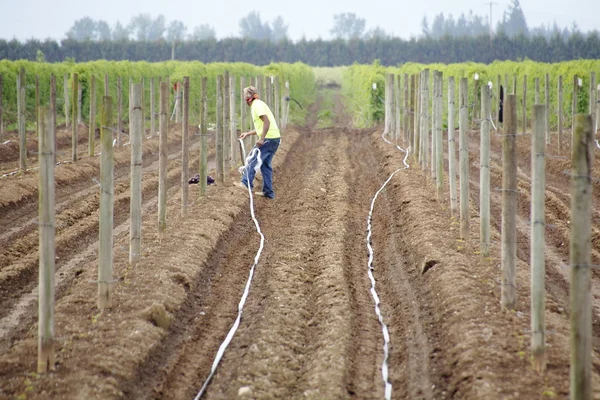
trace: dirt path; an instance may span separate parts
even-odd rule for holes
[[[96,309],[96,267],[97,194],[89,181],[97,170],[91,165],[89,175],[77,175],[58,208],[61,227],[58,250],[63,252],[56,271],[62,279],[56,305],[57,371],[41,376],[34,374],[36,358],[35,266],[37,258],[34,199],[10,207],[10,216],[0,218],[3,263],[0,267],[1,308],[0,319],[0,398],[192,399],[208,375],[218,349],[237,315],[237,307],[260,241],[250,217],[248,194],[232,186],[238,172],[232,171],[225,185],[211,186],[207,197],[194,201],[188,219],[180,217],[178,145],[174,138],[169,176],[168,231],[163,239],[156,234],[156,170],[150,155],[144,180],[143,261],[135,270],[127,265],[128,201],[127,160],[123,159],[123,175],[117,186],[115,233],[115,308],[101,313]],[[275,201],[256,197],[256,213],[266,240],[239,327],[203,397],[209,399],[264,398],[283,399],[383,399],[383,334],[374,310],[367,271],[366,224],[371,199],[391,173],[401,166],[404,155],[381,139],[379,131],[347,128],[341,108],[336,108],[335,128],[315,129],[314,119],[305,127],[288,129],[275,159]],[[519,210],[519,301],[516,313],[500,311],[498,223],[494,224],[492,258],[482,261],[478,253],[478,174],[471,173],[472,240],[458,241],[458,224],[449,214],[446,200],[438,201],[433,184],[416,167],[397,173],[377,200],[373,220],[374,273],[383,316],[390,333],[389,373],[395,399],[503,399],[566,398],[568,394],[568,284],[559,264],[566,256],[568,200],[561,159],[549,166],[548,220],[557,227],[548,235],[548,372],[539,376],[529,368],[528,232],[526,145],[522,144]],[[499,186],[498,151],[493,151],[492,186]],[[497,192],[492,198],[492,215],[499,217],[501,201]],[[478,144],[472,141],[471,153],[478,154]],[[12,271],[26,271],[11,280]],[[18,312],[18,320],[8,318]]]

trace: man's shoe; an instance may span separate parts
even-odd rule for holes
[[[233,184],[235,187],[246,190],[247,192],[248,188],[248,187],[241,182],[237,181],[236,180]]]
[[[261,191],[259,192],[258,192],[253,193],[257,196],[263,197],[267,199],[271,199],[271,200],[275,198],[268,196],[263,192]]]

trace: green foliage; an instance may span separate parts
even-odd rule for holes
[[[455,94],[458,99],[458,84],[460,78],[467,78],[469,83],[468,100],[471,112],[475,101],[480,102],[480,96],[474,93],[474,78],[476,72],[479,76],[479,86],[492,82],[492,104],[495,105],[499,92],[498,82],[507,87],[505,94],[513,94],[513,77],[517,76],[517,111],[519,122],[522,118],[523,80],[527,74],[527,120],[532,122],[532,111],[535,100],[535,78],[540,80],[540,103],[545,102],[545,75],[549,73],[550,126],[553,131],[557,129],[558,76],[563,76],[563,127],[568,127],[571,121],[574,83],[574,76],[581,77],[583,82],[576,95],[577,113],[589,113],[590,85],[590,74],[595,71],[597,78],[597,84],[600,77],[600,60],[587,60],[567,61],[553,64],[543,63],[526,60],[521,62],[507,61],[496,61],[489,65],[471,62],[455,64],[430,64],[406,63],[398,67],[383,68],[378,65],[353,65],[344,73],[343,91],[348,109],[359,126],[368,126],[380,120],[383,114],[383,104],[379,104],[371,88],[372,83],[378,83],[378,95],[383,97],[385,74],[390,73],[404,79],[404,74],[413,75],[426,68],[442,71],[444,79],[443,90],[444,102],[447,102],[447,77],[455,76],[456,84]],[[448,110],[444,107],[444,114]]]
[[[342,93],[345,105],[350,114],[353,118],[354,125],[358,127],[363,127],[370,126],[382,120],[384,113],[385,68],[377,61],[372,65],[364,65],[354,64],[343,72]]]
[[[305,111],[315,98],[315,79],[311,68],[301,63],[290,64],[280,63],[262,67],[244,63],[220,63],[204,64],[196,61],[186,62],[172,61],[156,63],[102,60],[84,63],[75,63],[72,59],[62,63],[41,63],[21,60],[17,61],[0,60],[0,72],[3,76],[4,83],[2,94],[5,125],[10,126],[16,123],[16,78],[21,67],[26,71],[26,121],[35,121],[35,77],[39,76],[41,105],[48,104],[50,95],[50,75],[56,76],[57,114],[59,122],[64,120],[64,75],[68,76],[68,90],[72,91],[72,77],[76,72],[83,93],[82,116],[84,121],[88,118],[90,101],[89,96],[91,77],[96,76],[96,103],[99,108],[105,91],[104,84],[105,73],[109,76],[108,94],[113,97],[114,112],[116,116],[117,98],[117,76],[122,78],[121,91],[124,119],[127,120],[129,80],[138,84],[144,79],[144,97],[145,107],[149,110],[150,100],[150,79],[155,77],[156,105],[156,112],[158,112],[158,97],[160,93],[159,78],[164,82],[170,81],[169,88],[171,108],[174,103],[173,82],[182,81],[184,76],[190,77],[190,116],[192,121],[199,120],[200,106],[201,78],[207,76],[207,93],[209,116],[209,122],[214,118],[216,102],[216,76],[227,71],[236,78],[235,91],[241,102],[240,76],[246,76],[249,85],[249,78],[264,75],[276,75],[280,77],[280,94],[285,95],[284,83],[290,81],[290,95],[303,105],[304,110],[292,107],[290,115],[293,121],[301,121],[305,115]]]
[[[313,69],[315,76],[317,86],[322,87],[342,86],[343,74],[347,67],[314,67]]]

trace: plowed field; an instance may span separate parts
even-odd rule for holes
[[[206,379],[218,349],[237,316],[238,307],[260,240],[251,217],[248,193],[231,184],[240,177],[236,170],[227,175],[225,185],[210,185],[207,196],[199,199],[194,185],[187,219],[180,216],[180,129],[174,126],[170,135],[169,185],[166,236],[157,235],[158,138],[147,137],[144,146],[142,262],[134,269],[128,265],[129,221],[129,147],[116,150],[115,176],[114,309],[99,312],[96,305],[99,196],[99,159],[82,156],[78,163],[57,165],[56,306],[57,365],[54,373],[35,375],[37,356],[37,171],[0,179],[0,399],[193,399]],[[257,218],[267,241],[256,268],[241,322],[203,399],[378,399],[384,397],[382,328],[375,313],[368,275],[367,220],[371,200],[390,174],[403,166],[404,154],[381,139],[381,128],[362,130],[348,127],[340,112],[333,127],[316,129],[314,121],[287,129],[274,160],[275,200],[254,197]],[[570,161],[559,157],[547,159],[547,281],[548,368],[545,374],[534,373],[529,364],[529,265],[530,137],[519,138],[518,303],[516,312],[500,311],[500,233],[501,192],[492,191],[492,257],[483,261],[478,252],[479,224],[478,132],[471,132],[471,240],[459,241],[458,222],[450,216],[448,200],[439,200],[433,182],[408,158],[411,168],[397,172],[375,202],[373,221],[374,274],[384,320],[390,331],[389,373],[395,399],[524,399],[567,398],[569,385],[568,308],[569,175]],[[502,186],[501,138],[494,136],[492,148],[492,188]],[[593,264],[600,264],[600,199],[595,195],[593,218],[594,240]],[[595,336],[600,337],[600,276],[593,276]],[[17,168],[15,152],[8,149],[2,153],[0,175]],[[599,398],[600,341],[594,341],[594,390]],[[59,139],[59,150],[68,155],[70,141]],[[197,161],[197,141],[193,141],[193,159]],[[58,135],[68,139],[67,130]]]

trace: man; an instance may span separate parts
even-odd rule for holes
[[[261,170],[263,181],[263,186],[262,191],[255,194],[274,200],[275,195],[272,185],[272,159],[278,148],[280,143],[280,132],[273,114],[267,105],[259,98],[257,90],[254,86],[249,86],[244,89],[244,97],[247,105],[251,107],[251,116],[255,129],[251,131],[241,133],[240,140],[252,135],[260,135],[255,145],[260,151],[260,157],[262,161]],[[246,188],[250,187],[252,190],[255,173],[255,168],[258,161],[257,157],[253,157],[244,170],[242,175],[241,182],[235,182],[234,185]]]

